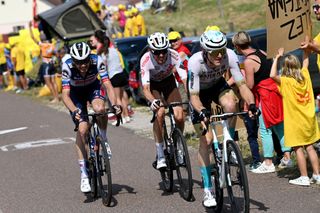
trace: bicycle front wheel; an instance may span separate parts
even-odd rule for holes
[[[93,198],[97,198],[98,193],[97,192],[97,171],[95,161],[93,158],[90,158],[88,161],[88,165],[87,167],[89,171],[88,177],[89,175],[89,180],[91,188],[91,195]]]
[[[229,140],[227,143],[227,159],[228,161],[225,167],[226,169],[226,182],[228,194],[231,206],[232,212],[238,212],[236,213],[242,212],[246,213],[249,212],[249,188],[247,176],[242,156],[238,146],[234,141]]]
[[[180,194],[185,200],[190,201],[192,198],[193,184],[191,166],[190,161],[187,144],[185,139],[180,129],[176,128],[173,132],[172,136],[175,148],[175,153],[174,151],[176,166],[176,170],[178,179],[180,186],[180,191],[179,189]]]
[[[109,156],[107,152],[106,146],[104,142],[101,142],[101,146],[99,158],[100,167],[99,176],[100,193],[101,195],[103,205],[108,206],[110,206],[112,197],[112,184],[111,169]]]

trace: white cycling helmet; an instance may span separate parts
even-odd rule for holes
[[[149,47],[153,50],[163,50],[168,48],[169,46],[169,41],[167,37],[164,33],[157,32],[152,34],[148,37],[148,43]]]
[[[70,54],[73,60],[81,61],[87,59],[91,51],[89,45],[84,42],[78,42],[74,44],[73,44],[70,50]]]
[[[206,51],[210,53],[213,51],[221,49],[226,47],[227,43],[227,39],[225,35],[219,31],[211,30],[210,30],[203,33],[200,38],[200,44],[202,48]]]

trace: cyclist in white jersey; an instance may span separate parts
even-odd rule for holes
[[[153,125],[153,130],[156,144],[157,158],[157,169],[159,169],[167,166],[165,162],[163,150],[162,125],[165,113],[164,108],[160,108],[160,105],[164,103],[181,102],[181,97],[177,87],[173,73],[177,71],[186,88],[186,80],[187,76],[182,64],[181,63],[179,53],[174,50],[168,48],[169,46],[169,42],[165,34],[157,32],[148,36],[148,43],[150,50],[143,55],[140,61],[142,85],[143,85],[143,92],[147,100],[151,103],[150,108],[155,112],[157,112],[157,117]],[[175,119],[179,128],[183,131],[184,125],[184,121],[183,110],[181,106],[178,106],[174,108]]]
[[[204,185],[204,194],[203,205],[206,207],[211,207],[216,206],[216,201],[213,195],[213,188],[210,176],[211,171],[209,153],[213,138],[212,132],[209,125],[209,128],[205,135],[201,135],[200,130],[201,124],[203,125],[209,122],[209,117],[211,113],[211,106],[212,100],[223,107],[224,112],[235,112],[237,99],[231,88],[227,83],[224,77],[225,74],[229,69],[236,84],[239,88],[241,96],[250,106],[249,113],[256,113],[256,108],[253,95],[250,90],[246,85],[244,78],[240,71],[238,59],[234,51],[226,48],[227,42],[226,36],[222,33],[218,31],[209,30],[201,35],[200,40],[202,51],[196,53],[189,59],[188,66],[188,90],[190,98],[191,108],[191,116],[195,129],[199,135],[200,139],[198,158],[201,173]],[[230,130],[234,130],[235,122],[230,123]]]

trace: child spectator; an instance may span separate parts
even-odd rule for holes
[[[285,145],[293,147],[297,157],[297,161],[301,176],[288,182],[291,184],[304,186],[308,186],[312,183],[320,184],[319,165],[318,157],[313,145],[320,137],[319,129],[315,113],[315,103],[311,80],[308,69],[309,61],[309,49],[304,49],[303,64],[302,70],[299,59],[293,55],[288,55],[284,58],[280,76],[277,73],[277,69],[278,59],[283,56],[284,48],[280,48],[273,62],[270,77],[279,85],[281,94],[283,98],[284,118],[284,129]],[[311,180],[309,178],[307,172],[307,167],[303,149],[305,147],[308,154],[313,170],[313,174]]]

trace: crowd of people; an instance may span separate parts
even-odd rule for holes
[[[143,36],[147,35],[147,32],[144,18],[141,14],[138,8],[132,5],[127,5],[119,4],[116,8],[109,5],[103,4],[98,0],[88,0],[87,2],[91,9],[96,13],[98,17],[104,24],[107,30],[107,35],[111,38],[118,38],[139,36]]]

